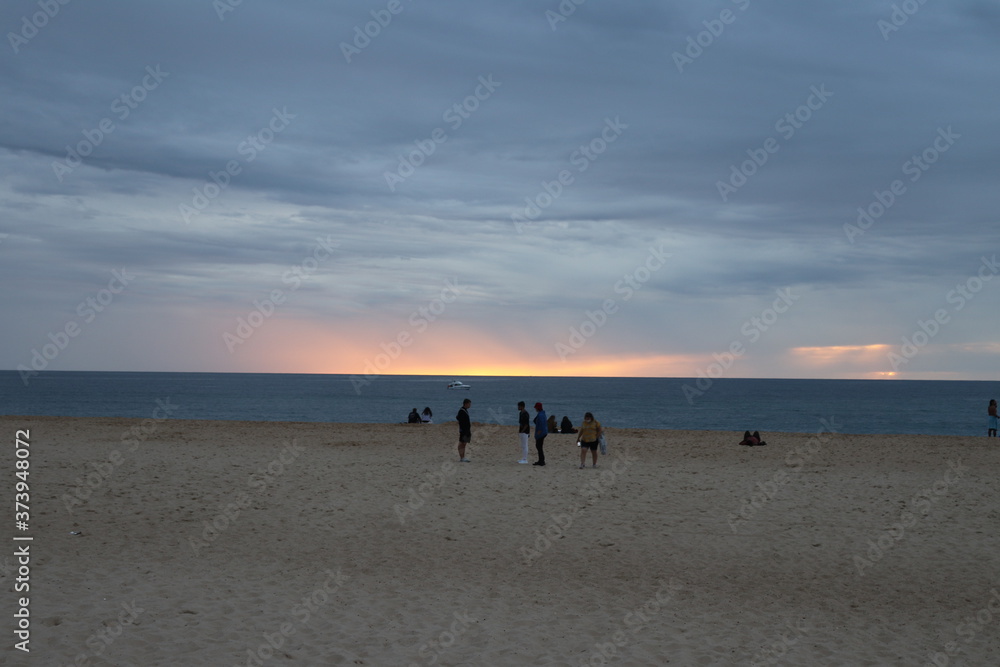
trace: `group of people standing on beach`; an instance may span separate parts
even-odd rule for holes
[[[585,467],[587,450],[592,453],[592,466],[597,467],[599,441],[603,433],[603,427],[594,417],[592,413],[587,412],[580,427],[577,431],[577,444],[580,448],[580,469]],[[533,421],[535,444],[537,459],[532,465],[545,467],[544,441],[550,431],[542,402],[537,402],[534,406],[536,413]],[[471,462],[466,456],[466,446],[471,440],[471,419],[469,415],[470,399],[465,399],[456,416],[459,428],[458,454],[461,462]],[[519,464],[529,464],[529,437],[531,433],[531,420],[524,401],[517,403],[519,422],[518,434],[520,453]]]

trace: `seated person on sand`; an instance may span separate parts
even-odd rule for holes
[[[561,433],[577,433],[577,429],[573,428],[572,424],[567,415],[561,420],[560,429],[559,429]]]
[[[549,433],[558,433],[559,431],[557,427],[556,418],[554,414],[548,417],[546,424]]]
[[[420,418],[422,423],[432,423],[432,412],[429,407],[425,407],[421,414]]]
[[[414,407],[408,417],[407,423],[421,423],[421,418],[415,407]]]
[[[752,435],[749,431],[745,431],[743,439],[738,445],[751,446],[763,446],[767,444],[766,442],[762,441],[758,431],[754,431]]]

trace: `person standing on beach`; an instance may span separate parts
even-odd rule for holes
[[[521,457],[518,461],[519,464],[528,464],[528,445],[530,430],[530,426],[529,415],[525,407],[525,401],[520,401],[517,406],[519,411],[519,432],[518,430]]]
[[[603,432],[602,424],[596,420],[591,412],[587,412],[579,429],[578,444],[581,448],[580,461],[580,469],[585,468],[585,462],[588,449],[592,452],[593,468],[597,465],[599,439]]]
[[[997,437],[998,421],[997,402],[995,399],[991,399],[988,408],[988,414],[989,418],[988,423],[988,437]]]
[[[546,419],[546,414],[541,403],[537,401],[534,407],[537,413],[534,419],[535,429],[535,443],[538,459],[533,465],[540,466],[545,466],[545,460],[543,448],[544,439],[548,433]]]
[[[458,451],[460,458],[460,462],[471,462],[465,456],[466,446],[471,440],[471,421],[468,410],[471,405],[471,399],[465,399],[461,407],[456,416],[459,426],[459,436]]]

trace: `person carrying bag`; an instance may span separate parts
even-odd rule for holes
[[[586,456],[588,449],[592,452],[593,467],[596,467],[598,455],[598,449],[603,438],[603,429],[600,423],[594,417],[592,413],[587,412],[579,429],[577,445],[581,447],[580,464],[582,470],[585,466]],[[602,453],[606,451],[606,443],[602,449]]]

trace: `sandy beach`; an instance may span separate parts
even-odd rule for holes
[[[580,470],[574,435],[550,435],[546,442],[547,467],[518,465],[516,427],[474,424],[469,464],[456,461],[457,425],[386,425],[3,417],[0,424],[12,442],[18,429],[30,431],[30,525],[21,533],[9,517],[8,546],[1,558],[6,631],[0,662],[11,665],[664,665],[986,665],[1000,655],[1000,501],[997,494],[998,441],[981,438],[764,433],[768,447],[740,448],[738,432],[609,430],[610,450],[597,467]],[[30,654],[15,649],[19,598],[29,596]],[[13,516],[15,454],[5,449],[4,502]],[[30,544],[28,592],[18,582],[18,551]]]

